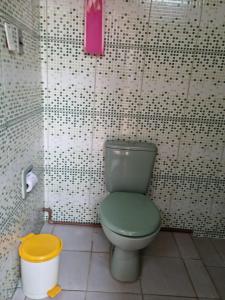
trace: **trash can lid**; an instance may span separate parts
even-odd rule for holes
[[[50,260],[55,257],[59,255],[62,250],[63,244],[61,239],[54,235],[50,234],[35,234],[31,233],[26,236],[21,238],[21,244],[19,248],[19,254],[21,258],[27,261],[37,263],[44,262]]]

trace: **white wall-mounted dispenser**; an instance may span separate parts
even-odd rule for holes
[[[26,200],[27,194],[31,192],[38,182],[38,179],[36,175],[32,172],[33,166],[34,165],[29,165],[26,169],[22,169],[21,175],[22,191],[22,198]]]
[[[7,22],[5,22],[4,26],[6,38],[7,46],[9,51],[13,53],[22,54],[23,54],[24,49],[23,48],[23,34],[22,30],[15,25]]]
[[[5,29],[6,38],[8,50],[12,52],[16,52],[18,48],[18,28],[14,25],[9,23],[5,23],[4,25]]]

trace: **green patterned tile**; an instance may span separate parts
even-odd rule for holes
[[[223,205],[222,200],[225,169],[224,160],[224,48],[223,36],[224,28],[224,1],[136,0],[123,0],[106,2],[105,26],[105,56],[95,57],[83,54],[83,1],[74,2],[67,0],[63,4],[59,1],[42,1],[41,10],[41,45],[45,110],[45,163],[46,205],[53,209],[54,217],[60,220],[78,220],[82,222],[98,222],[98,207],[107,192],[104,180],[104,142],[108,139],[130,140],[150,142],[154,142],[159,149],[149,190],[149,194],[161,209],[163,226],[190,229],[194,229],[196,235],[221,236],[223,231],[220,226],[224,222],[222,214],[216,214]],[[208,217],[207,227],[203,227]]]

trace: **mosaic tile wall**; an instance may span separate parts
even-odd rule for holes
[[[39,21],[39,5],[38,1],[24,0],[1,0],[0,3],[0,271],[0,300],[10,299],[14,292],[19,276],[19,261],[17,251],[19,243],[19,238],[29,232],[38,232],[43,223],[43,213],[40,211],[44,204],[43,159],[43,106],[41,88],[40,38],[38,25]],[[7,21],[22,29],[23,33],[24,47],[24,54],[22,55],[9,53],[6,45],[5,35],[3,26],[5,21]],[[28,166],[32,162],[35,171],[39,178],[39,183],[24,201],[21,196],[21,169]]]
[[[45,119],[45,143],[46,205],[53,209],[55,219],[91,223],[98,222],[98,210],[99,204],[106,194],[104,179],[103,145],[106,139],[115,139],[154,142],[159,150],[149,194],[161,210],[164,226],[194,230],[194,235],[217,237],[225,237],[225,86],[225,0],[106,0],[105,29],[105,38],[106,48],[104,57],[92,57],[83,53],[83,0],[42,0],[41,5],[41,38]]]

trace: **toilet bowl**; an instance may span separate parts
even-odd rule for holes
[[[114,279],[125,282],[131,282],[136,281],[139,276],[141,272],[141,264],[140,259],[139,250],[144,248],[148,246],[149,244],[155,237],[158,233],[160,229],[160,226],[157,231],[147,236],[134,238],[126,236],[122,236],[112,231],[103,225],[102,226],[103,230],[105,234],[108,239],[115,247],[114,247],[110,264],[111,273]]]
[[[104,233],[114,247],[111,256],[110,268],[112,276],[119,281],[130,282],[137,280],[140,274],[141,266],[139,250],[148,246],[158,233],[160,229],[161,220],[159,210],[155,204],[145,195],[149,182],[154,163],[157,148],[154,144],[140,143],[131,143],[115,141],[108,141],[106,144],[106,181],[107,189],[110,193],[103,201],[100,207],[100,220]]]
[[[102,227],[105,234],[108,239],[114,246],[111,262],[111,272],[113,277],[118,280],[128,282],[134,281],[140,276],[140,259],[139,250],[147,247],[158,233],[160,229],[160,214],[158,209],[150,199],[144,195],[138,193],[114,192],[105,198],[100,208],[100,214]]]

